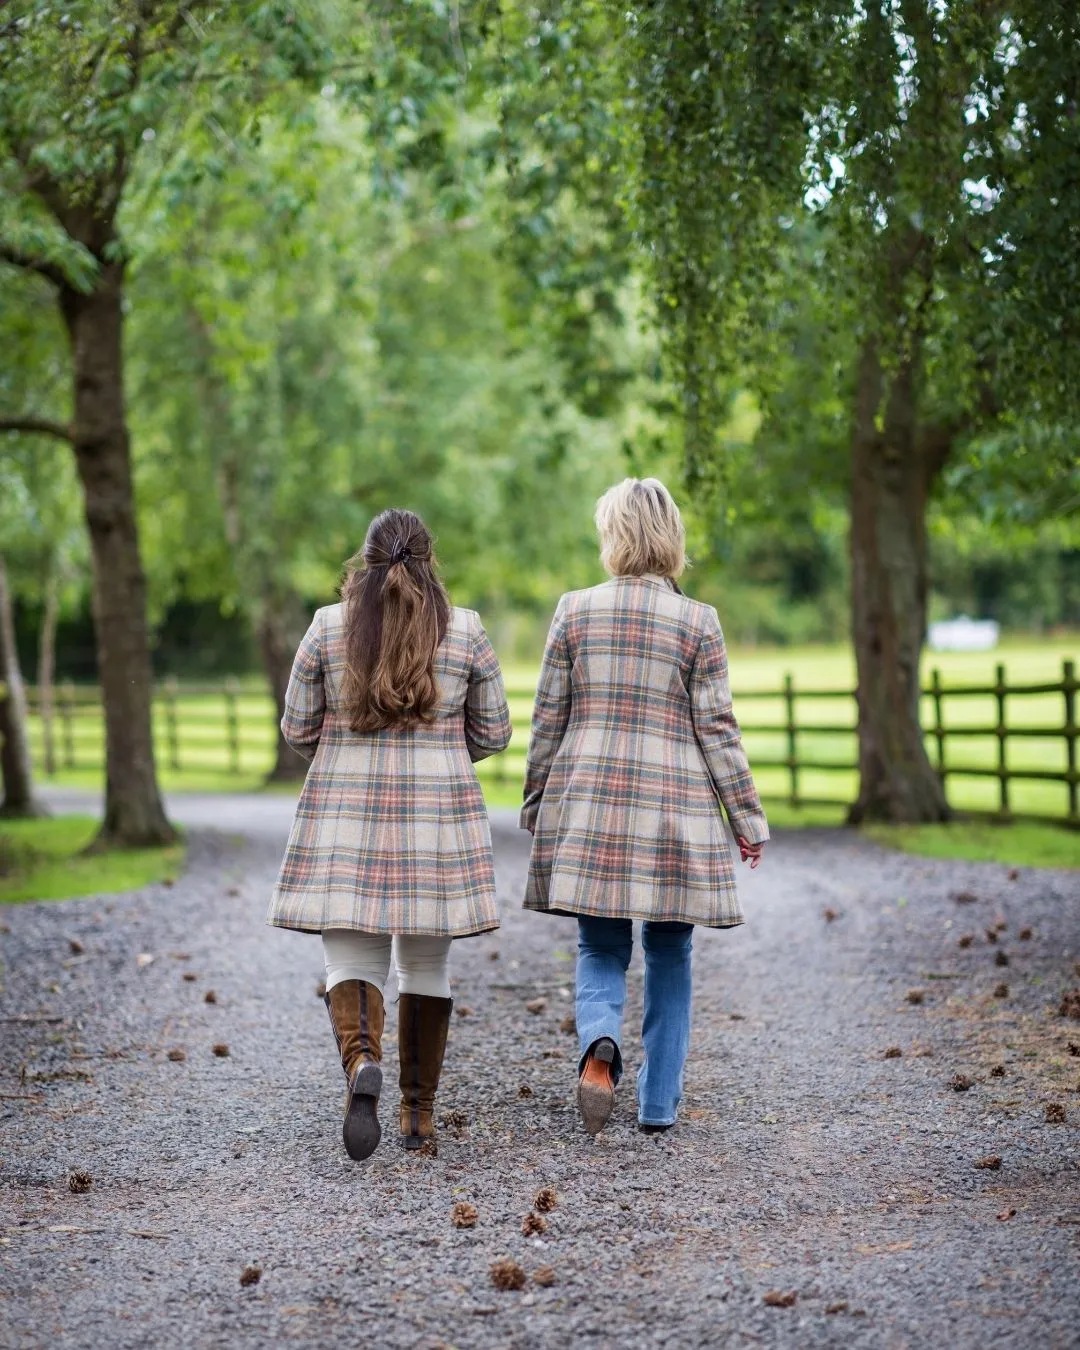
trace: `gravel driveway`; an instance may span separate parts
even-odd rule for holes
[[[1074,1347],[1080,1344],[1080,1023],[1057,1013],[1064,992],[1080,986],[1078,874],[915,859],[884,852],[842,832],[788,833],[771,844],[761,870],[742,874],[746,927],[695,935],[696,1022],[681,1123],[664,1137],[637,1133],[629,1073],[610,1127],[593,1143],[571,1108],[576,1041],[562,1026],[572,1007],[574,924],[519,912],[529,842],[506,812],[494,817],[504,929],[454,946],[455,1012],[438,1114],[452,1113],[435,1159],[404,1155],[394,1144],[392,1097],[383,1100],[384,1144],[367,1164],[350,1164],[339,1143],[342,1082],[317,984],[322,970],[317,939],[266,929],[262,916],[288,824],[289,802],[279,798],[183,799],[172,809],[191,825],[190,867],[179,882],[130,895],[0,909],[0,1344],[6,1347],[365,1345],[400,1347],[721,1346]],[[521,1224],[542,1185],[558,1195],[542,1234],[524,1237]],[[502,1257],[519,1263],[528,1280],[519,1291],[497,1290],[488,1271]],[[641,1018],[639,955],[631,968],[630,1028]],[[458,1200],[476,1206],[476,1227],[455,1229],[450,1213]],[[68,1190],[71,1168],[93,1177],[86,1194]]]

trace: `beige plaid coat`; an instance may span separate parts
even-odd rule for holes
[[[341,604],[319,609],[296,655],[281,726],[288,744],[311,761],[268,914],[270,925],[309,931],[344,928],[376,933],[461,936],[498,928],[488,813],[472,763],[505,749],[512,729],[499,664],[476,613],[455,607],[434,662],[440,696],[433,723],[363,734],[351,731],[340,697],[345,652]]]
[[[719,809],[722,803],[735,833],[757,843],[769,836],[732,708],[725,646],[716,610],[681,595],[664,578],[623,577],[562,597],[551,625],[534,708],[521,825],[535,832],[525,902],[526,909],[729,927],[743,922],[736,893],[734,863]]]

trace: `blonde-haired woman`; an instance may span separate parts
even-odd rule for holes
[[[744,860],[756,868],[769,833],[732,709],[724,641],[715,609],[684,597],[675,581],[685,567],[685,535],[678,508],[662,482],[628,478],[601,497],[595,515],[608,582],[561,598],[549,632],[534,710],[521,824],[535,835],[524,907],[543,912],[576,915],[580,926],[575,1009],[580,1046],[578,1102],[587,1130],[595,1135],[610,1117],[622,1068],[621,1027],[634,918],[641,921],[645,962],[644,1057],[638,1076],[638,1120],[644,1131],[667,1130],[676,1120],[689,1041],[692,926],[731,927],[743,922],[736,894],[733,861],[719,810],[723,804]]]
[[[351,561],[340,604],[318,610],[296,656],[281,728],[288,743],[311,762],[269,912],[269,924],[322,934],[328,1008],[347,1084],[343,1140],[351,1158],[367,1158],[381,1139],[376,1105],[382,1086],[383,991],[394,946],[399,990],[400,1130],[404,1147],[416,1149],[435,1137],[433,1114],[452,1008],[447,967],[451,939],[498,928],[488,813],[472,763],[507,747],[511,728],[499,664],[476,613],[452,607],[435,569],[431,535],[418,515],[390,509],[372,521],[362,550]]]

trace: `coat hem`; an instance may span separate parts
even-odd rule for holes
[[[500,921],[496,919],[479,926],[451,931],[426,927],[411,927],[407,928],[363,925],[354,923],[336,923],[332,925],[334,931],[346,930],[377,935],[446,937],[458,939],[482,935],[499,929]],[[288,930],[320,935],[325,929],[324,925],[311,923],[300,920],[292,921],[269,917],[266,921],[267,926]]]
[[[743,925],[746,921],[742,915],[724,921],[713,921],[685,914],[671,913],[660,915],[635,909],[629,911],[623,910],[615,914],[609,909],[590,909],[584,908],[570,909],[551,906],[537,902],[525,902],[522,907],[527,911],[563,917],[587,917],[635,920],[645,922],[679,922],[717,929],[732,928]]]

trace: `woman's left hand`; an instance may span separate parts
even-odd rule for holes
[[[741,855],[741,860],[745,862],[749,860],[751,869],[756,869],[762,859],[762,853],[765,843],[751,843],[743,836],[737,837]]]

